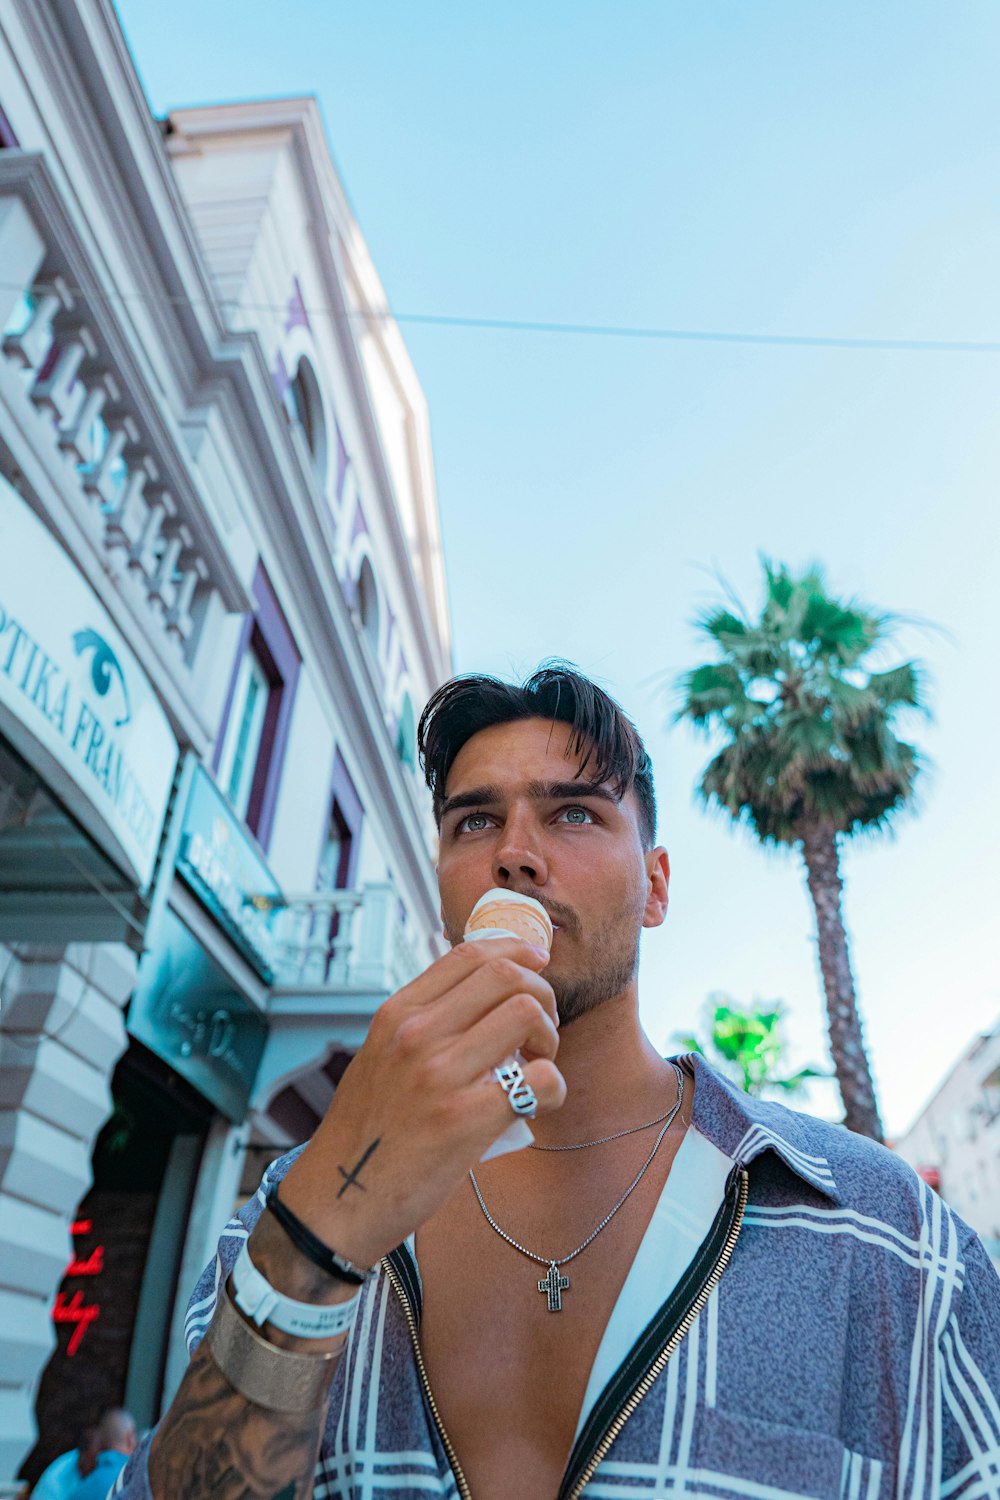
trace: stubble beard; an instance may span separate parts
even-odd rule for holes
[[[592,930],[584,944],[578,972],[570,975],[546,974],[554,990],[561,1027],[569,1024],[622,994],[635,978],[639,961],[639,949],[644,893],[637,893],[634,901],[627,899],[619,910],[596,931]]]
[[[633,980],[638,966],[638,945],[631,953],[604,955],[604,962],[593,967],[583,976],[561,977],[557,975],[548,975],[556,1000],[560,1026],[565,1026],[620,995]]]

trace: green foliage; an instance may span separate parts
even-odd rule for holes
[[[718,994],[709,997],[709,1034],[707,1047],[696,1035],[677,1033],[675,1039],[687,1050],[699,1053],[751,1095],[756,1096],[769,1089],[791,1094],[801,1091],[807,1079],[830,1076],[809,1066],[785,1077],[777,1075],[787,1046],[780,1032],[786,1009],[780,1002],[773,1002],[768,1010],[756,1005],[741,1007],[731,1002],[729,997]]]
[[[751,825],[762,841],[796,843],[807,826],[821,825],[838,834],[883,827],[911,798],[922,761],[917,749],[895,733],[902,711],[926,711],[920,667],[909,661],[883,671],[872,670],[872,657],[890,635],[892,620],[858,604],[831,599],[817,567],[794,577],[786,567],[764,562],[764,604],[758,619],[741,618],[724,607],[707,611],[697,624],[715,647],[715,658],[687,673],[679,683],[684,698],[677,715],[725,740],[707,766],[698,789],[706,800]]]

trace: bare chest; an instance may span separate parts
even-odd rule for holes
[[[524,1256],[499,1237],[487,1223],[468,1183],[416,1236],[424,1301],[420,1339],[428,1376],[442,1420],[476,1500],[509,1500],[512,1475],[516,1475],[518,1492],[545,1500],[555,1497],[572,1446],[593,1363],[605,1329],[669,1170],[669,1153],[650,1172],[613,1220],[580,1255],[555,1269]],[[584,1193],[549,1194],[534,1216],[512,1194],[499,1194],[495,1219],[537,1255],[561,1258],[576,1248],[614,1203],[614,1176],[609,1183]]]

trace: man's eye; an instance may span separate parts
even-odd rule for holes
[[[563,809],[560,816],[563,820],[569,823],[577,825],[584,825],[593,821],[593,816],[588,809],[581,807],[571,807]]]
[[[482,831],[488,826],[490,821],[488,815],[481,813],[472,813],[462,819],[457,826],[457,832],[475,832]]]

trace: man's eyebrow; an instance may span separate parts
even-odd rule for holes
[[[453,811],[485,805],[493,805],[503,800],[503,789],[497,785],[487,785],[471,789],[447,798],[442,806],[440,815],[442,820]]]
[[[527,789],[528,796],[535,801],[557,801],[588,798],[597,798],[617,805],[621,800],[607,785],[590,781],[549,782],[536,780],[529,783]],[[446,799],[441,810],[441,820],[456,811],[499,804],[505,799],[504,789],[498,785],[485,785],[456,794]]]
[[[563,782],[549,782],[535,781],[528,784],[528,795],[536,800],[560,801],[570,799],[597,798],[617,805],[621,800],[606,783],[588,781],[572,780]]]

